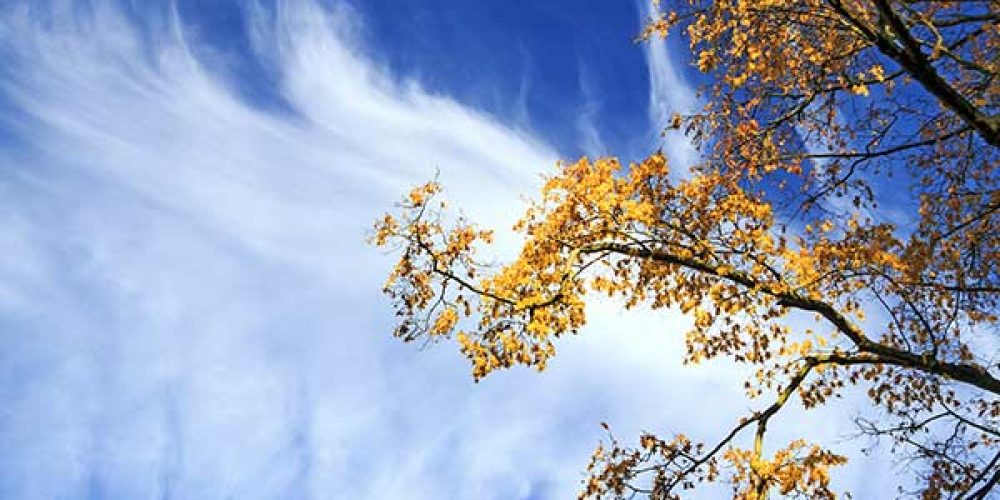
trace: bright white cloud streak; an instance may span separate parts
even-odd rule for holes
[[[643,44],[650,79],[648,115],[654,131],[660,132],[669,124],[674,114],[689,114],[697,111],[700,107],[696,94],[684,77],[682,71],[671,58],[668,41],[657,36]],[[680,134],[673,132],[665,135],[663,140],[665,152],[676,171],[682,174],[696,162],[698,153],[689,141]],[[651,0],[637,0],[638,10],[641,14],[641,23],[653,16],[652,4]]]
[[[711,439],[743,409],[732,374],[679,367],[680,318],[669,314],[623,314],[612,304],[597,304],[588,334],[561,343],[562,352],[545,375],[515,370],[473,385],[463,359],[447,344],[421,352],[389,339],[392,315],[378,291],[390,260],[362,244],[367,225],[409,185],[429,179],[437,168],[451,195],[475,219],[504,228],[519,209],[518,193],[530,192],[557,155],[551,147],[488,116],[404,82],[361,56],[354,34],[362,21],[346,8],[329,11],[305,1],[282,2],[275,16],[250,7],[256,52],[277,73],[292,113],[269,113],[242,102],[210,61],[192,56],[197,39],[184,34],[175,16],[141,29],[108,3],[86,10],[61,2],[41,21],[35,8],[20,3],[0,14],[0,48],[15,70],[0,74],[0,97],[13,110],[1,124],[14,139],[0,150],[0,326],[0,449],[0,498],[570,498],[590,451],[600,437],[598,422],[606,419],[625,437],[640,429],[683,431]]]

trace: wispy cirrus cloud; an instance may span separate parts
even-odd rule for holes
[[[733,373],[684,369],[678,363],[683,318],[673,313],[622,314],[614,304],[596,303],[588,334],[560,344],[563,352],[544,376],[515,370],[472,385],[463,360],[447,345],[421,352],[388,339],[392,318],[377,291],[390,261],[362,243],[368,224],[409,185],[429,179],[437,169],[453,198],[474,219],[503,229],[522,206],[517,194],[531,191],[558,153],[539,139],[393,75],[366,57],[356,32],[364,22],[343,4],[329,9],[305,0],[247,7],[253,54],[274,76],[283,110],[265,108],[243,98],[233,80],[171,6],[136,12],[112,1],[16,3],[0,16],[0,53],[9,64],[0,77],[0,134],[8,137],[0,151],[0,252],[0,393],[6,408],[0,415],[0,496],[16,498],[563,498],[575,491],[586,457],[600,436],[596,422],[610,420],[624,436],[646,425],[711,437],[742,409]],[[713,407],[691,419],[692,404]]]
[[[654,37],[643,44],[649,76],[649,99],[648,114],[654,132],[659,133],[667,127],[674,114],[688,114],[696,112],[701,106],[695,90],[684,76],[682,68],[677,65],[676,58],[672,57],[669,40],[658,37]],[[683,172],[696,162],[698,153],[689,140],[680,134],[672,133],[663,136],[663,149],[678,171]],[[642,25],[654,15],[652,2],[648,0],[637,0]]]

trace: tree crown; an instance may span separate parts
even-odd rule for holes
[[[686,363],[721,357],[758,368],[746,385],[749,398],[769,397],[762,409],[738,420],[730,432],[711,444],[696,443],[682,434],[668,439],[645,434],[633,448],[613,441],[595,452],[582,497],[621,497],[637,492],[668,499],[704,481],[730,480],[739,498],[760,499],[771,493],[832,498],[829,469],[847,458],[799,439],[767,457],[762,444],[771,418],[793,399],[811,409],[852,388],[864,388],[880,418],[857,421],[862,434],[891,437],[895,451],[915,460],[913,493],[929,498],[985,498],[1000,479],[1000,380],[996,374],[998,303],[1000,299],[1000,187],[1000,4],[993,1],[921,2],[882,0],[693,0],[651,17],[640,39],[677,33],[687,39],[695,65],[714,82],[703,89],[704,108],[689,116],[676,115],[668,127],[688,136],[702,154],[690,172],[671,172],[661,152],[628,166],[611,157],[560,163],[515,229],[525,236],[518,258],[495,270],[476,259],[476,247],[490,242],[492,234],[462,219],[447,223],[436,182],[416,187],[399,205],[398,213],[377,221],[372,241],[401,253],[384,289],[396,303],[400,339],[454,339],[471,364],[474,378],[517,364],[543,369],[555,352],[554,339],[586,324],[586,295],[596,293],[620,298],[626,307],[676,308],[693,316],[693,326],[686,334]],[[796,311],[814,314],[816,323],[806,328],[788,319]],[[736,440],[745,431],[753,434],[752,448],[740,448]]]

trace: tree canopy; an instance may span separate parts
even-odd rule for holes
[[[588,294],[618,297],[626,308],[676,308],[694,317],[685,337],[686,364],[721,357],[756,368],[745,389],[760,409],[736,421],[713,442],[699,443],[685,436],[640,435],[632,445],[610,440],[594,453],[580,497],[617,498],[638,494],[673,499],[705,482],[731,482],[735,498],[759,499],[774,495],[832,499],[831,474],[850,458],[803,439],[764,446],[770,420],[791,403],[818,410],[830,399],[856,390],[866,394],[875,417],[856,421],[861,435],[891,439],[893,451],[912,465],[899,493],[927,498],[986,498],[1000,490],[1000,244],[1000,3],[995,1],[834,0],[680,0],[659,5],[638,38],[671,37],[689,45],[691,63],[708,76],[698,112],[674,116],[665,133],[685,134],[701,153],[695,166],[673,172],[662,152],[627,166],[613,157],[560,163],[516,227],[525,237],[518,258],[496,269],[478,262],[475,250],[491,242],[492,234],[461,218],[448,218],[435,181],[418,187],[374,226],[373,243],[400,252],[384,289],[395,303],[399,321],[395,334],[402,339],[452,339],[471,363],[475,379],[517,364],[543,368],[555,352],[554,340],[585,325]],[[791,319],[799,311],[815,317],[806,329]]]

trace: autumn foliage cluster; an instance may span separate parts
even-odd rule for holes
[[[706,482],[728,482],[736,498],[759,499],[774,495],[832,499],[831,474],[849,458],[804,440],[763,445],[771,419],[790,403],[820,409],[831,398],[859,390],[870,399],[872,419],[857,419],[859,434],[887,439],[913,476],[902,480],[900,494],[929,498],[987,498],[1000,490],[1000,328],[1000,1],[835,0],[680,0],[659,6],[639,38],[664,37],[690,48],[690,61],[713,82],[700,91],[704,107],[694,114],[674,116],[667,133],[685,134],[702,153],[692,169],[672,172],[661,152],[628,166],[611,157],[560,163],[515,229],[525,236],[518,258],[499,268],[484,267],[475,252],[491,241],[492,233],[446,215],[436,182],[414,188],[393,213],[377,222],[372,241],[401,255],[385,286],[397,307],[400,339],[452,339],[471,363],[473,378],[519,364],[542,369],[555,353],[555,338],[579,331],[586,321],[586,296],[599,293],[619,298],[624,307],[677,308],[694,318],[685,336],[685,363],[721,358],[756,368],[745,389],[759,410],[735,421],[715,442],[697,443],[685,436],[640,435],[634,444],[603,442],[594,455],[580,496],[676,498]],[[808,328],[788,320],[801,311],[816,319]]]

